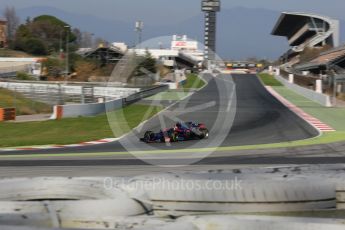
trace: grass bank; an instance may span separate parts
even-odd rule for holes
[[[279,81],[274,78],[275,77],[271,75],[266,73],[261,73],[258,75],[263,83],[267,86],[283,86]]]
[[[190,74],[186,76],[188,77],[187,78],[185,82],[182,87],[184,88],[182,89],[198,89],[202,88],[205,84],[205,83],[198,75],[194,74]]]
[[[8,89],[0,88],[0,107],[5,108],[16,108],[17,112],[17,115],[25,115],[40,114],[51,113],[52,111],[52,106],[26,98],[21,94],[20,93],[9,90]]]
[[[0,49],[0,57],[16,57],[14,58],[29,57],[33,55],[30,55],[24,52],[20,51],[19,51],[8,49],[4,48],[6,49]]]
[[[103,114],[95,117],[87,117],[64,119],[57,121],[56,120],[39,122],[17,123],[0,123],[0,131],[1,135],[0,142],[0,147],[29,146],[37,145],[66,144],[71,144],[102,139],[104,138],[115,137],[109,125],[107,115]],[[112,119],[111,122],[115,122],[119,130],[116,131],[116,138],[124,134],[141,123],[143,118],[149,118],[153,116],[161,110],[161,107],[153,107],[145,105],[140,105],[134,104],[112,113],[112,117],[120,118],[116,120]]]

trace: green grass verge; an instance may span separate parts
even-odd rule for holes
[[[274,148],[293,147],[309,145],[331,143],[335,141],[339,141],[343,139],[345,133],[341,133],[328,133],[320,137],[306,140],[291,142],[271,144],[261,145],[239,146],[230,147],[208,148],[192,149],[170,150],[159,150],[149,151],[150,154],[169,154],[182,153],[211,152],[226,152],[240,150],[250,150],[267,149]],[[13,155],[4,155],[0,156],[0,159],[17,158],[43,158],[66,157],[106,157],[119,155],[123,155],[130,154],[127,152],[109,152],[81,153],[77,153],[69,152],[71,153],[47,154],[35,154]],[[134,154],[147,154],[147,151],[136,151],[130,153]]]
[[[0,147],[29,146],[55,144],[73,144],[81,142],[97,140],[104,138],[115,137],[109,125],[107,115],[103,114],[95,117],[86,117],[74,118],[50,121],[19,123],[0,123],[0,131],[1,135],[0,142]],[[142,122],[144,117],[149,118],[153,116],[157,113],[162,110],[162,107],[152,107],[145,105],[140,105],[134,104],[112,113],[117,120],[112,119],[111,122],[116,124],[119,128],[116,133],[117,137],[124,134]]]
[[[25,115],[51,113],[53,108],[49,105],[40,102],[34,101],[24,97],[22,94],[9,90],[1,88],[0,89],[0,107],[5,108],[16,108],[17,114],[18,115]]]
[[[205,83],[201,78],[200,79],[198,75],[194,74],[191,74],[187,75],[187,78],[184,84],[183,85],[183,89],[198,89],[202,88],[205,84]]]
[[[289,101],[305,111],[307,113],[317,118],[322,121],[331,126],[338,131],[345,131],[345,124],[344,120],[345,116],[345,108],[328,108],[323,106],[304,97],[284,87],[274,87],[272,88]]]
[[[259,76],[263,83],[267,86],[283,86],[279,81],[275,79],[272,75],[264,73],[260,73]]]

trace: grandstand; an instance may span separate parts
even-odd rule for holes
[[[306,71],[310,72],[314,74],[325,74],[328,70],[332,70],[342,74],[345,73],[345,46],[341,46],[327,51],[320,54],[319,56],[308,62],[299,64],[294,67],[297,71]]]
[[[306,13],[291,13],[283,12],[277,22],[272,32],[272,35],[286,37],[291,48],[280,58],[281,62],[291,66],[299,62],[299,54],[307,48],[315,48],[329,46],[330,48],[339,46],[339,21],[327,17],[314,14]]]

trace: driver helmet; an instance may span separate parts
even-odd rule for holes
[[[176,124],[175,129],[181,129],[182,128],[182,124],[179,122],[177,123]]]

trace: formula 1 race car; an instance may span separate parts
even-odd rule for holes
[[[207,139],[209,136],[209,132],[205,125],[203,124],[196,123],[190,122],[186,122],[188,123],[177,123],[174,128],[171,128],[163,130],[157,133],[155,133],[151,131],[147,131],[144,136],[144,137],[140,139],[142,141],[146,143],[167,143],[185,141],[192,140],[196,140]]]

